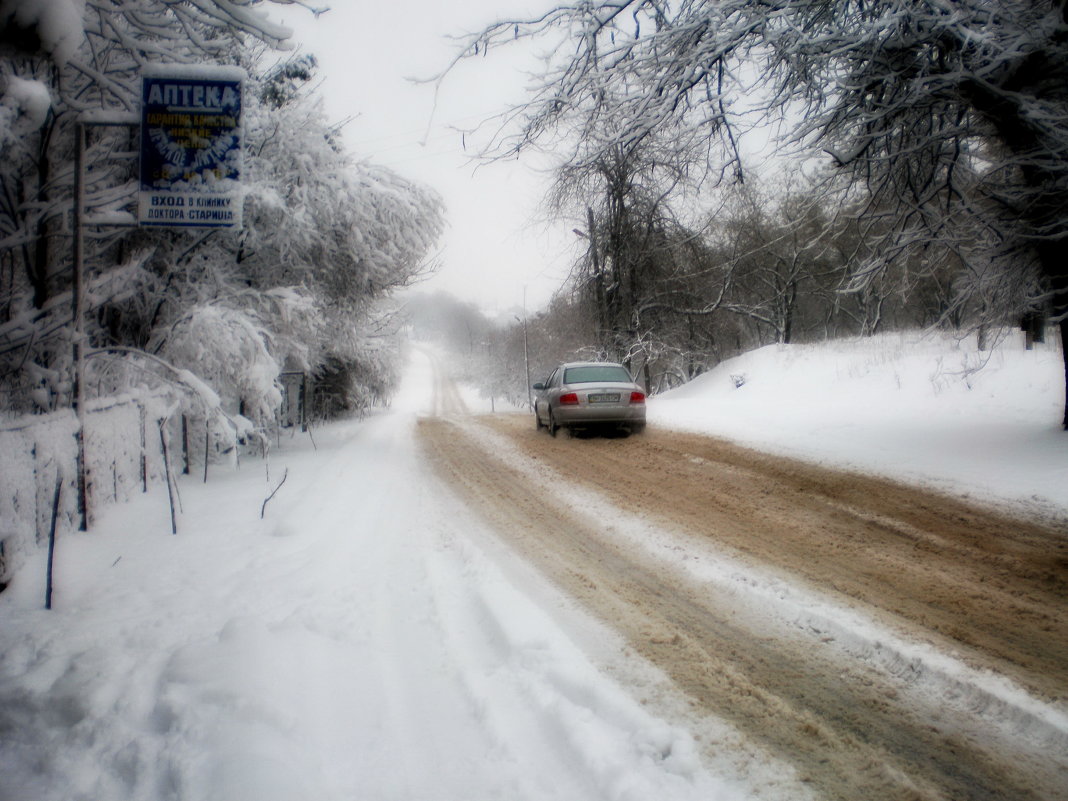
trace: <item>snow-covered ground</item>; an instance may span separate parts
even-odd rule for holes
[[[454,502],[420,461],[414,437],[417,416],[432,400],[430,364],[420,355],[390,413],[324,429],[291,440],[265,465],[254,460],[206,485],[184,483],[178,536],[171,536],[166,498],[161,492],[103,512],[92,534],[66,537],[57,548],[55,610],[44,611],[44,555],[30,561],[0,599],[0,800],[187,799],[191,801],[405,799],[725,799],[741,797],[701,769],[690,735],[648,715],[638,702],[602,675],[545,611],[507,581],[471,539],[480,524]],[[288,469],[288,478],[259,520],[261,504]]]
[[[44,611],[44,555],[32,558],[0,600],[0,801],[31,799],[420,799],[794,799],[798,788],[785,778],[780,788],[749,759],[750,781],[699,762],[692,732],[650,715],[630,685],[592,661],[591,633],[610,651],[611,638],[522,571],[499,563],[505,553],[421,462],[415,436],[416,420],[431,407],[431,364],[417,352],[403,390],[387,413],[326,428],[285,441],[268,462],[247,461],[234,472],[217,471],[210,484],[183,483],[179,534],[171,536],[166,498],[159,492],[103,511],[92,535],[67,536],[58,546],[55,610]],[[1030,352],[1006,342],[980,373],[969,373],[980,355],[942,340],[891,335],[867,341],[762,349],[649,403],[652,423],[711,431],[782,452],[899,476],[1049,514],[1068,514],[1068,437],[1057,426],[1063,400],[1059,353],[1049,345]],[[287,478],[260,518],[261,504],[286,474]],[[649,670],[644,692],[661,680]]]
[[[915,482],[982,501],[1008,504],[1025,513],[1068,515],[1068,434],[1060,428],[1064,404],[1064,372],[1056,340],[1025,350],[1022,332],[1010,331],[993,351],[977,351],[974,337],[959,342],[948,336],[905,333],[811,345],[769,346],[728,361],[690,383],[656,398],[649,406],[650,423],[719,435],[764,450]]]

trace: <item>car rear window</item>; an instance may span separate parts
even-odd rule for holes
[[[564,374],[563,383],[568,384],[604,382],[623,382],[630,383],[632,378],[625,368],[617,365],[594,365],[587,366],[567,368]]]

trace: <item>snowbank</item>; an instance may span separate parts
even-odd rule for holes
[[[940,489],[1013,506],[1021,511],[1060,516],[1068,515],[1068,434],[1060,429],[1064,401],[1063,368],[1059,347],[1046,343],[1026,351],[1022,337],[1013,331],[993,351],[977,351],[973,340],[959,341],[946,335],[896,334],[810,345],[769,346],[727,361],[686,385],[656,397],[649,404],[650,424],[709,433],[768,451],[925,484]]]

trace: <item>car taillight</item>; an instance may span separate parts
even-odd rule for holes
[[[560,396],[558,400],[559,405],[579,405],[579,398],[577,393],[565,393]]]
[[[630,400],[631,404],[641,404],[645,403],[646,395],[641,392],[635,391],[631,393]]]

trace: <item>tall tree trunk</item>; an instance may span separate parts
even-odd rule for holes
[[[1028,94],[1052,96],[1053,91],[1061,102],[1066,98],[1062,91],[1067,72],[1062,62],[1049,54],[1054,51],[1039,48],[1022,57],[1006,75],[998,87],[971,78],[961,85],[962,95],[987,122],[1010,152],[1019,159],[1023,186],[1027,190],[1026,203],[1017,209],[1024,234],[1033,236],[1038,242],[1035,248],[1042,274],[1053,294],[1051,305],[1055,320],[1059,318],[1063,344],[1067,342],[1068,288],[1068,267],[1063,254],[1063,242],[1059,235],[1064,232],[1063,212],[1068,202],[1068,194],[1063,187],[1061,170],[1050,154],[1057,152],[1056,146],[1049,141],[1042,128],[1034,123],[1027,113],[1026,98]],[[1062,349],[1065,362],[1066,392],[1068,392],[1068,350]],[[1061,17],[1068,22],[1068,4],[1061,2]],[[1068,431],[1068,398],[1063,427]]]
[[[1062,242],[1045,241],[1037,249],[1043,274],[1052,290],[1051,310],[1053,319],[1057,319],[1061,335],[1062,355],[1065,372],[1065,406],[1062,424],[1064,430],[1068,431],[1068,264],[1063,255]]]

